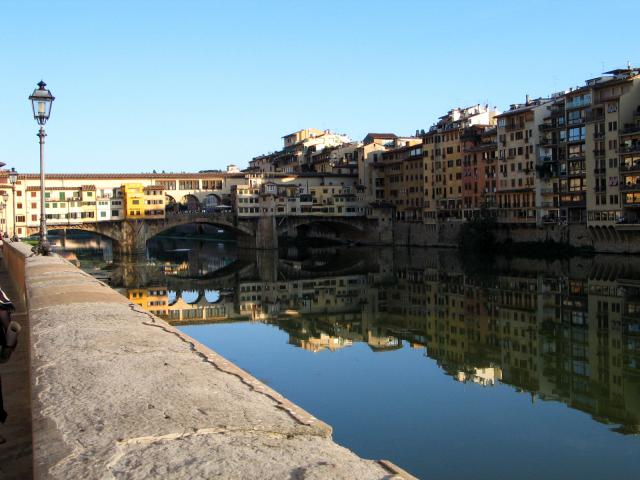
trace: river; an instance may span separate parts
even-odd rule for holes
[[[463,479],[529,478],[562,479],[637,478],[640,462],[640,258],[619,256],[577,257],[552,261],[522,258],[463,258],[454,250],[327,247],[316,249],[290,247],[277,253],[241,251],[228,238],[157,238],[149,242],[145,258],[115,260],[109,242],[91,237],[54,239],[59,251],[88,272],[110,283],[135,303],[161,317],[224,356],[333,427],[335,440],[366,458],[387,458],[421,479]]]

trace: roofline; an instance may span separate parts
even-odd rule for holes
[[[146,179],[196,179],[245,178],[251,172],[236,172],[232,173],[224,172],[218,173],[162,173],[164,174],[135,173],[47,173],[46,178],[53,180],[73,179],[90,180]],[[355,177],[355,175],[333,173],[329,174],[320,172],[301,172],[297,173],[275,172],[258,172],[266,178],[294,177]],[[40,173],[19,173],[17,179],[40,179]]]

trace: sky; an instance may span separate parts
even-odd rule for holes
[[[244,168],[252,157],[280,149],[283,135],[307,127],[330,129],[359,141],[369,132],[391,132],[406,136],[427,128],[451,108],[486,103],[504,110],[511,104],[577,86],[606,70],[640,62],[638,38],[639,1],[493,1],[325,0],[317,2],[249,0],[91,0],[0,0],[0,161],[22,172],[38,172],[37,129],[27,97],[42,78],[56,97],[46,129],[46,172],[109,172],[194,171],[225,168],[230,163]]]

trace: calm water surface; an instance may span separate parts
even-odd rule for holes
[[[367,458],[388,458],[415,475],[425,479],[568,478],[639,478],[640,466],[640,258],[600,256],[550,262],[518,258],[462,259],[453,251],[338,248],[307,250],[290,249],[276,254],[239,252],[229,241],[162,239],[150,242],[146,258],[114,262],[108,242],[84,239],[66,243],[66,255],[96,276],[108,279],[135,303],[164,318],[229,359],[333,427],[335,440]]]

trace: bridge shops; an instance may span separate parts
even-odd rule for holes
[[[356,175],[306,173],[298,174],[222,172],[196,173],[85,174],[51,174],[46,177],[45,208],[48,227],[83,228],[103,222],[120,222],[132,220],[164,220],[167,215],[190,213],[208,213],[217,212],[232,213],[239,217],[255,217],[266,215],[365,216],[367,209]],[[0,191],[3,203],[0,225],[2,232],[22,238],[38,232],[40,219],[40,207],[39,174],[20,174],[14,187],[8,183],[7,171],[0,171]]]

